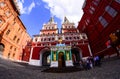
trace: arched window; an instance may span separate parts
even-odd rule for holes
[[[84,39],[86,39],[86,37],[84,36],[81,37]]]
[[[54,38],[51,39],[54,41]]]
[[[44,38],[44,41],[46,41],[46,38]]]
[[[8,53],[8,58],[10,58],[10,53]]]
[[[64,27],[67,28],[67,26]]]
[[[77,39],[80,39],[78,36]]]
[[[17,42],[18,44],[20,40],[20,39],[18,37]]]
[[[16,48],[14,48],[14,51],[16,51]]]
[[[15,53],[13,53],[13,57],[15,57]]]
[[[37,42],[37,38],[35,38],[35,42]]]
[[[43,41],[43,38],[41,38],[41,41]]]
[[[10,31],[9,29],[6,33],[6,35],[9,35]]]
[[[54,29],[54,27],[51,28]]]
[[[76,37],[73,38],[76,39]]]
[[[13,40],[16,40],[17,36],[14,36]]]
[[[51,41],[49,37],[48,40],[49,41]]]
[[[64,38],[67,40],[68,40],[68,37]]]

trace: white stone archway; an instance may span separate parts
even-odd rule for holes
[[[49,56],[50,55],[50,49],[49,48],[45,48],[40,51],[40,66],[44,66],[44,65],[47,65],[47,61],[46,61],[47,59],[45,61],[43,59],[44,59],[43,56],[46,56],[46,58],[47,58],[47,56]],[[43,63],[44,62],[44,63]]]

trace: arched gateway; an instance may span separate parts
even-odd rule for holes
[[[88,40],[86,34],[84,33],[79,32],[79,31],[76,27],[75,29],[74,23],[69,22],[69,21],[65,16],[64,21],[62,24],[62,27],[60,33],[57,26],[57,23],[55,22],[53,17],[52,16],[48,23],[43,24],[42,31],[41,29],[40,34],[36,35],[34,35],[32,48],[31,49],[29,64],[33,65],[42,66],[58,67],[62,67],[73,66],[77,65],[82,58],[82,57],[86,57],[92,55],[89,53],[91,53]]]
[[[0,43],[0,56],[2,56],[4,49],[5,48],[4,44]]]
[[[51,49],[51,62],[50,67],[62,67],[69,66],[73,66],[72,58],[71,47],[72,46],[65,46],[65,44],[57,44],[56,46],[52,46]]]
[[[39,55],[40,59],[39,57],[39,62],[38,66],[44,66],[57,67],[61,67],[59,68],[63,67],[74,66],[79,65],[79,62],[82,58],[82,53],[81,49],[77,47],[72,47],[71,49],[71,46],[67,46],[64,44],[60,44],[62,43],[55,45],[57,46],[52,46],[49,48],[47,47],[42,49],[39,53],[40,57]],[[34,64],[33,62],[32,64]]]
[[[79,61],[82,60],[82,53],[81,49],[77,47],[72,47],[74,48],[71,48],[72,55],[72,59],[73,63],[74,66],[79,65]]]
[[[50,66],[50,49],[49,48],[45,48],[41,50],[40,53],[40,65],[43,66]]]

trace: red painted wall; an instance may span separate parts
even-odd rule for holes
[[[79,45],[77,46],[81,49],[82,53],[82,57],[86,57],[91,55],[90,54],[88,47],[88,44],[84,44],[86,45]]]
[[[30,46],[26,46],[24,50],[23,48],[22,60],[23,61],[29,61],[30,53],[31,47]]]
[[[100,0],[99,4],[95,7],[94,6],[95,10],[94,13],[91,15],[90,15],[88,10],[91,8],[89,7],[95,5],[91,2],[93,1],[86,0],[87,2],[86,7],[83,8],[84,13],[83,16],[78,25],[78,29],[83,32],[86,32],[87,36],[88,34],[88,39],[94,55],[102,54],[103,56],[103,54],[106,55],[110,55],[114,53],[116,53],[115,49],[112,47],[106,50],[103,50],[107,48],[105,44],[108,39],[109,41],[109,35],[119,29],[120,31],[120,12],[119,7],[120,9],[120,4],[118,3],[114,0]],[[115,9],[118,13],[114,18],[108,14],[109,13],[105,11],[105,7],[108,6],[108,5]],[[100,15],[101,16],[104,17],[108,23],[108,26],[104,27],[101,24],[99,20]],[[88,18],[90,21],[87,26],[86,24],[87,23],[85,23]]]
[[[32,55],[32,59],[40,59],[40,52],[42,48],[38,47],[34,47],[33,50]]]

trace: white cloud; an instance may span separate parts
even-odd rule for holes
[[[73,22],[77,25],[81,18],[83,14],[82,7],[84,0],[44,0],[42,1],[48,4],[44,6],[46,7],[45,8],[49,9],[51,13],[51,16],[55,16],[61,20],[63,23],[63,21],[65,15],[69,20],[69,21]]]
[[[33,2],[28,6],[23,6],[24,2],[24,0],[17,0],[17,1],[20,11],[21,14],[30,14],[30,13],[35,6],[35,3]]]
[[[28,8],[28,15],[30,13],[35,6],[35,3],[33,1],[30,6]]]
[[[22,3],[24,3],[24,0],[22,0]]]

